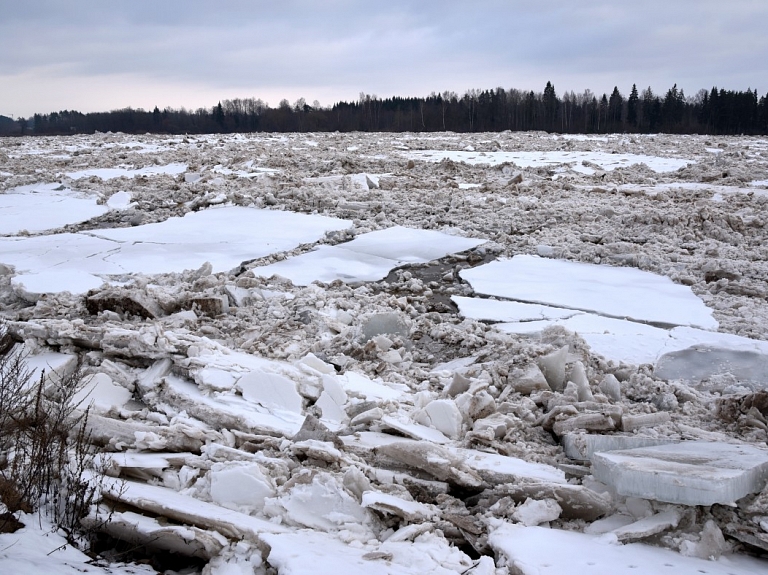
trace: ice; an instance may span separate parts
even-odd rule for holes
[[[294,382],[286,377],[276,374],[256,371],[241,376],[237,383],[244,399],[258,404],[270,410],[285,411],[297,414],[302,414],[302,399],[297,390]]]
[[[401,420],[392,416],[384,416],[381,421],[384,426],[392,429],[412,438],[438,444],[449,443],[449,438],[444,435],[441,431],[416,423]]]
[[[165,516],[177,521],[215,530],[227,537],[238,538],[246,537],[257,541],[260,535],[266,533],[283,533],[290,530],[286,527],[255,517],[200,500],[190,496],[181,494],[171,489],[130,481],[104,478],[104,494],[110,499],[147,511]]]
[[[565,454],[571,459],[583,461],[590,461],[595,453],[620,450],[624,450],[680,442],[676,439],[661,437],[646,437],[635,435],[610,435],[588,434],[575,432],[565,434],[561,439]]]
[[[424,407],[423,414],[419,419],[419,423],[433,427],[451,439],[458,439],[461,433],[463,418],[461,413],[455,402],[449,399],[439,399],[431,402]]]
[[[255,273],[267,278],[274,274],[288,278],[296,285],[308,285],[316,280],[328,283],[337,279],[351,283],[384,279],[391,269],[407,263],[425,263],[452,253],[464,251],[481,245],[485,240],[453,236],[430,230],[420,230],[396,226],[361,235],[349,242],[332,246],[320,246],[314,251],[265,266],[254,269]]]
[[[445,150],[425,150],[405,153],[409,158],[433,162],[438,162],[447,159],[457,162],[462,162],[472,165],[497,165],[509,162],[521,167],[547,167],[562,164],[571,164],[574,170],[583,170],[582,162],[587,162],[596,164],[606,171],[642,163],[657,172],[672,172],[692,162],[689,160],[674,158],[657,157],[633,154],[614,154],[602,152],[566,152],[556,151],[534,152],[525,151],[501,152],[450,151]]]
[[[59,184],[34,184],[13,188],[0,195],[0,235],[13,235],[25,230],[31,233],[39,232],[89,220],[105,213],[107,208],[97,204],[97,197],[92,194],[80,193]]]
[[[609,317],[667,325],[688,325],[708,329],[716,329],[718,325],[711,312],[689,287],[675,284],[668,278],[632,268],[623,268],[548,259],[534,256],[520,255],[508,260],[500,260],[462,271],[461,275],[479,293],[523,301],[597,313]]]
[[[455,452],[462,459],[464,464],[490,483],[495,484],[501,484],[514,482],[522,480],[531,480],[549,484],[561,484],[566,483],[565,475],[561,470],[546,464],[529,462],[513,457],[467,449],[460,449]]]
[[[407,501],[401,498],[387,494],[375,491],[367,491],[362,494],[362,506],[368,508],[384,513],[398,516],[410,522],[420,522],[434,518],[437,514],[437,510],[433,507],[414,501]]]
[[[461,296],[452,296],[452,300],[457,305],[462,316],[479,320],[489,320],[501,322],[524,322],[540,320],[552,320],[569,318],[579,314],[577,311],[542,305],[517,302],[465,297]]]
[[[156,519],[131,511],[117,512],[107,509],[100,509],[103,516],[109,515],[109,520],[104,527],[106,532],[117,539],[155,550],[161,550],[188,556],[210,559],[217,556],[228,545],[228,540],[215,531],[200,529],[194,526],[170,525],[162,523]],[[98,517],[87,517],[84,525],[96,527],[100,524]]]
[[[122,210],[131,207],[132,196],[129,192],[123,191],[119,191],[108,198],[107,205],[110,209]]]
[[[768,352],[762,342],[755,342],[754,346],[764,348],[758,351],[739,349],[732,349],[711,346],[704,344],[666,353],[659,358],[654,371],[657,377],[669,380],[682,380],[694,383],[710,379],[716,375],[728,374],[732,376],[742,384],[747,384],[754,388],[768,388]]]
[[[106,413],[113,409],[118,409],[123,406],[131,399],[132,395],[128,389],[114,383],[108,375],[101,373],[86,377],[82,379],[82,387],[72,398],[72,404],[81,409],[90,406],[95,412],[102,413]]]
[[[555,500],[549,499],[539,500],[527,499],[524,503],[517,507],[512,514],[512,518],[519,523],[528,526],[535,526],[559,519],[562,509]]]
[[[187,169],[187,164],[173,163],[163,166],[149,166],[137,169],[124,167],[110,168],[95,168],[66,173],[67,177],[73,180],[78,180],[84,178],[96,177],[102,180],[109,180],[122,177],[130,178],[134,178],[138,176],[175,175],[184,173]]]
[[[190,414],[217,427],[224,426],[251,432],[281,435],[292,437],[299,431],[304,420],[302,414],[280,408],[273,411],[256,403],[235,395],[223,394],[213,397],[205,396],[195,384],[174,376],[166,376],[160,395],[170,404],[185,410]]]
[[[326,531],[340,530],[347,525],[362,525],[368,522],[368,511],[355,500],[331,474],[320,473],[311,478],[311,482],[294,485],[288,492],[266,501],[266,513],[282,517],[291,524]]]
[[[265,498],[275,496],[275,487],[269,475],[257,463],[233,462],[228,464],[218,463],[213,466],[210,472],[210,491],[212,500],[221,506],[237,510],[244,508],[259,510],[263,509]]]
[[[746,495],[761,491],[768,480],[768,451],[745,444],[687,441],[681,443],[608,452],[596,453],[592,456],[593,474],[599,480],[611,486],[621,495],[630,496],[688,505],[711,505],[717,503],[731,505]]]
[[[489,544],[497,553],[505,557],[511,572],[528,575],[577,573],[587,575],[629,575],[657,573],[674,573],[695,575],[702,573],[713,575],[757,575],[764,572],[768,564],[763,560],[741,556],[721,557],[717,562],[683,556],[673,551],[638,543],[623,545],[617,544],[615,538],[537,527],[526,527],[497,521],[489,536]]]
[[[352,224],[348,221],[320,216],[238,207],[222,207],[189,213],[181,218],[171,218],[163,222],[128,228],[100,229],[95,231],[28,238],[0,238],[0,262],[14,266],[17,274],[13,281],[32,294],[63,292],[83,293],[102,284],[102,277],[110,274],[179,272],[198,268],[210,261],[213,273],[231,269],[246,261],[293,248],[300,244],[316,241],[327,231],[344,229]]]
[[[354,546],[346,544],[332,536],[321,533],[305,531],[293,534],[265,534],[262,539],[271,547],[266,559],[271,565],[275,566],[281,575],[303,575],[310,573],[321,575],[335,575],[351,573],[365,573],[369,575],[423,575],[427,573],[438,575],[455,575],[466,572],[472,565],[471,560],[460,551],[448,545],[445,541],[429,534],[418,537],[413,543],[396,541],[368,546]]]
[[[355,134],[92,135],[0,139],[3,201],[49,199],[38,212],[49,215],[72,199],[98,204],[98,216],[85,222],[79,208],[69,210],[73,221],[0,238],[0,352],[24,341],[38,375],[44,366],[49,381],[81,364],[87,387],[75,400],[94,401],[85,429],[97,468],[107,472],[100,514],[114,513],[111,525],[86,524],[126,542],[141,561],[154,562],[163,548],[180,555],[178,569],[214,575],[305,572],[529,573],[492,540],[503,519],[602,535],[620,559],[605,562],[599,553],[560,565],[559,530],[540,530],[541,572],[621,572],[714,571],[732,558],[693,565],[679,561],[768,548],[767,492],[736,498],[765,482],[764,460],[746,469],[715,461],[717,446],[764,448],[768,417],[764,386],[768,313],[765,255],[766,190],[748,184],[766,180],[768,141],[754,137],[612,135],[564,137],[526,133],[472,134]],[[648,463],[627,473],[618,463],[606,479],[592,462],[637,448],[657,448],[705,441],[693,461],[675,453],[660,463],[677,471],[649,478]],[[655,567],[634,562],[633,545],[615,545],[640,539],[681,552]],[[15,567],[14,551],[47,572],[67,572],[64,562],[45,564],[28,555],[22,542],[0,535],[0,564]],[[708,507],[691,484],[692,478],[717,491],[724,504]],[[642,475],[653,487],[647,497],[616,492]],[[437,150],[464,150],[441,164],[407,160]],[[277,261],[295,280],[261,274]],[[82,179],[13,188],[22,184],[58,181],[63,169]],[[526,297],[489,290],[530,290]],[[82,568],[103,573],[101,559]],[[37,559],[53,549],[37,543]]]
[[[673,509],[667,511],[661,512],[617,528],[612,531],[619,541],[625,542],[647,538],[660,533],[677,526],[681,518],[681,513]]]

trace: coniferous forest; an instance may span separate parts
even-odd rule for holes
[[[681,134],[758,135],[768,134],[768,93],[760,98],[756,90],[736,91],[714,88],[688,96],[675,85],[664,93],[654,93],[650,87],[639,91],[634,84],[628,94],[623,94],[616,86],[610,94],[597,95],[588,90],[578,94],[572,91],[559,95],[549,81],[541,93],[499,88],[483,91],[471,90],[460,96],[453,92],[433,93],[426,98],[380,97],[362,93],[357,101],[337,103],[329,107],[310,105],[302,98],[293,103],[283,99],[276,108],[256,98],[223,100],[212,107],[193,110],[171,108],[147,110],[129,108],[96,113],[82,113],[70,110],[41,114],[11,122],[0,122],[0,134],[47,135],[105,132],[182,134],[195,133],[352,131],[409,132],[451,131],[455,132],[542,131],[561,133],[677,133]]]

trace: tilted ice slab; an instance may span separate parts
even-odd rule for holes
[[[524,151],[498,152],[454,151],[442,150],[411,151],[405,154],[410,159],[437,162],[447,159],[472,165],[498,165],[504,163],[513,163],[520,167],[548,167],[563,164],[572,164],[576,170],[582,169],[582,162],[588,162],[594,164],[607,171],[639,164],[644,164],[654,171],[659,172],[671,172],[695,162],[686,159],[630,154],[616,154],[592,151],[587,152],[575,151],[571,152],[557,151],[530,152]]]
[[[269,277],[274,274],[290,279],[295,285],[307,285],[316,280],[327,283],[338,279],[348,282],[376,281],[386,277],[391,269],[405,264],[424,263],[479,246],[487,240],[449,235],[437,231],[413,229],[396,226],[361,235],[349,242],[333,246],[321,246],[314,251],[258,268],[254,268],[253,272],[264,277]]]
[[[592,455],[593,471],[595,478],[611,486],[621,495],[689,505],[733,504],[744,496],[761,491],[768,480],[768,451],[759,449],[750,445],[709,442],[688,441],[675,444],[598,453]]]
[[[198,268],[206,262],[210,262],[214,273],[231,269],[246,261],[294,248],[299,244],[317,241],[326,232],[351,227],[351,222],[335,218],[289,212],[238,207],[221,207],[187,214],[183,217],[169,219],[163,222],[128,228],[103,229],[75,234],[61,234],[28,238],[0,238],[0,262],[15,267],[17,275],[13,281],[18,290],[33,294],[65,292],[80,293],[101,286],[104,276],[131,273],[166,273]]]
[[[489,543],[497,555],[505,557],[510,571],[522,575],[561,575],[575,573],[582,575],[627,575],[652,574],[697,575],[704,573],[711,575],[757,575],[765,572],[768,567],[768,562],[744,556],[725,556],[713,561],[685,556],[670,550],[638,543],[623,545],[618,544],[614,536],[608,535],[603,537],[568,531],[538,527],[528,527],[497,521],[489,535]]]
[[[667,325],[687,325],[714,330],[719,326],[712,316],[712,312],[688,287],[673,283],[671,279],[632,268],[623,268],[549,259],[526,255],[520,255],[508,260],[500,260],[459,272],[478,293],[517,300],[591,312],[610,317]]]
[[[97,204],[97,198],[93,195],[76,192],[57,183],[51,184],[36,184],[14,188],[0,195],[0,235],[9,235],[16,234],[23,230],[34,233],[82,222],[106,213],[109,208]]]
[[[66,173],[66,176],[74,180],[90,177],[97,177],[103,180],[108,180],[123,177],[132,178],[138,176],[172,175],[177,175],[183,173],[187,170],[187,164],[173,163],[162,166],[149,166],[137,169],[124,167],[110,168],[94,168],[73,172]]]

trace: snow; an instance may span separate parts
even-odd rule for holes
[[[0,564],[4,573],[16,575],[39,575],[47,573],[54,573],[64,575],[98,574],[129,575],[153,575],[157,572],[150,567],[133,564],[112,563],[107,566],[93,563],[92,558],[68,544],[65,536],[57,531],[49,522],[34,515],[22,514],[20,518],[25,527],[14,533],[0,533]]]

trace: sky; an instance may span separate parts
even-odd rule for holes
[[[282,99],[325,105],[358,99],[360,92],[381,96],[423,96],[448,90],[461,94],[470,89],[515,88],[540,92],[550,80],[560,96],[564,91],[610,93],[615,85],[626,97],[633,84],[663,94],[676,83],[690,97],[703,88],[756,89],[762,97],[768,89],[768,0],[547,0],[321,0],[217,0],[0,0],[0,115],[18,117],[67,109],[88,112],[126,108],[209,108],[224,99],[259,97],[275,108]]]

